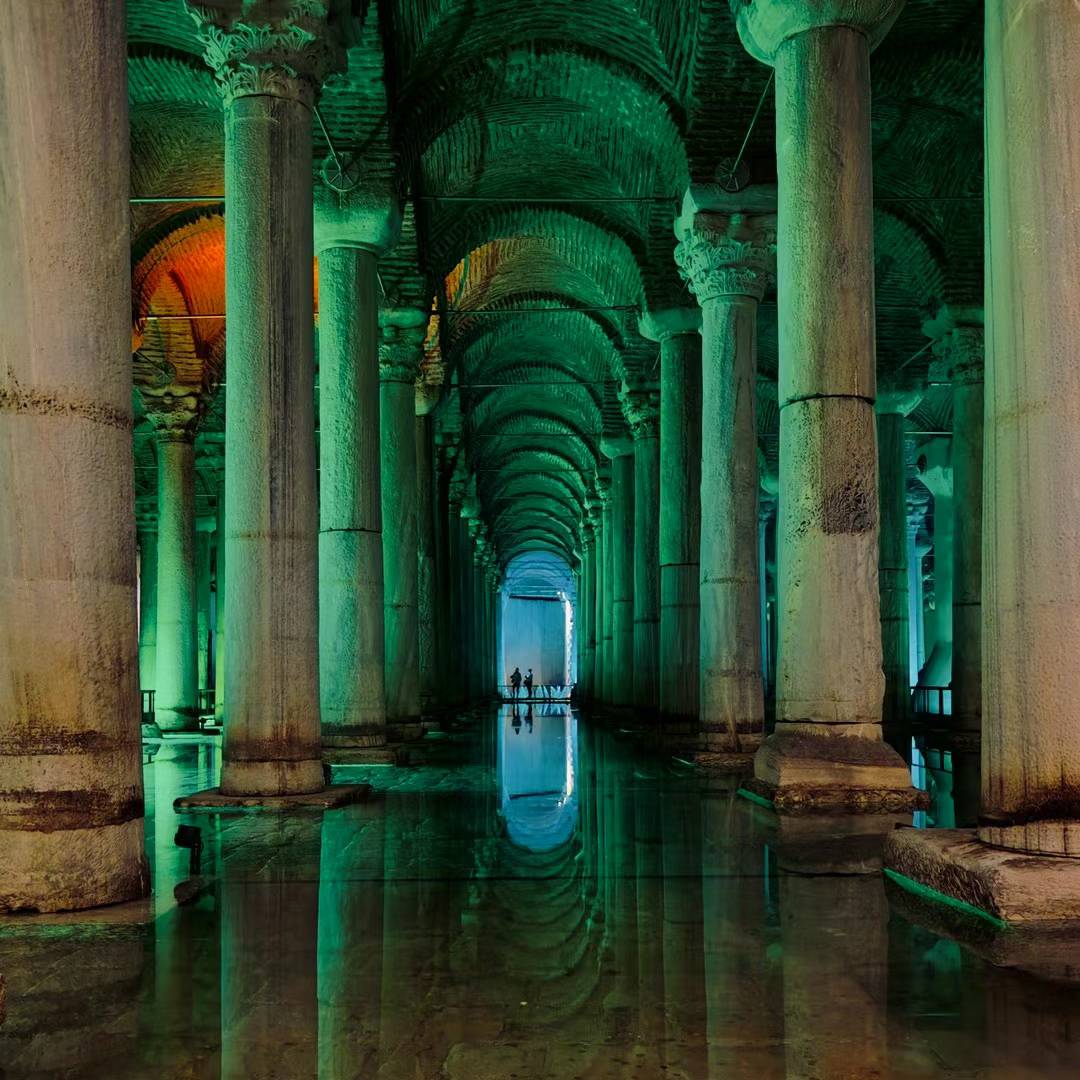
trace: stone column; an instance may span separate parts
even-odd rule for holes
[[[951,446],[953,511],[952,620],[952,708],[951,727],[955,733],[977,734],[981,727],[982,706],[981,603],[982,581],[982,490],[984,409],[983,363],[983,334],[980,311],[956,312],[959,322],[935,344],[936,370],[930,373],[953,383],[953,436]]]
[[[919,676],[920,686],[947,687],[951,683],[953,636],[954,507],[951,439],[939,436],[922,446],[917,465],[919,479],[933,497],[932,527],[933,581],[934,608],[926,618],[926,659]]]
[[[903,0],[865,0],[858,4],[810,3],[805,0],[755,0],[738,8],[737,21],[742,42],[754,57],[775,67],[778,174],[778,233],[780,466],[779,577],[780,631],[776,731],[758,750],[755,778],[766,791],[815,805],[889,806],[917,798],[902,758],[881,741],[882,675],[877,570],[877,461],[873,402],[875,395],[874,273],[869,52],[899,14]]]
[[[633,701],[638,710],[655,713],[659,705],[659,625],[660,603],[659,566],[660,469],[659,418],[659,390],[624,388],[623,408],[632,431],[634,462],[634,496]]]
[[[598,630],[597,647],[602,663],[600,697],[605,704],[611,704],[613,697],[613,566],[611,480],[608,475],[597,479],[598,494],[601,501],[601,557],[602,580],[598,579],[597,614],[597,626]]]
[[[587,518],[582,527],[583,537],[583,556],[582,587],[578,597],[578,609],[580,616],[578,624],[581,658],[581,669],[578,674],[578,683],[582,690],[584,700],[591,700],[595,694],[596,674],[596,651],[595,620],[597,600],[597,530],[594,521]],[[588,513],[593,513],[590,506]]]
[[[197,728],[198,671],[198,623],[196,577],[196,530],[194,496],[195,471],[193,424],[184,421],[174,424],[152,413],[155,422],[162,421],[156,432],[159,522],[158,545],[158,582],[155,719],[162,732],[189,731]]]
[[[419,618],[418,599],[418,491],[416,446],[415,385],[422,357],[428,315],[420,310],[384,311],[381,317],[383,340],[379,350],[384,593],[386,716],[402,736],[419,736],[420,710]]]
[[[211,662],[210,645],[211,614],[210,609],[211,602],[212,558],[214,519],[196,519],[196,540],[195,563],[197,643],[198,667],[196,684],[199,691],[210,687],[209,671]]]
[[[464,664],[461,613],[463,600],[464,530],[462,519],[462,486],[460,481],[451,477],[448,482],[447,519],[447,587],[445,592],[448,602],[446,616],[447,650],[446,689],[449,702],[454,705],[461,705],[465,695]]]
[[[918,395],[892,391],[879,394],[876,402],[879,475],[879,577],[880,611],[885,693],[883,704],[883,726],[887,731],[904,728],[910,719],[909,594],[905,436],[906,417],[918,401]]]
[[[319,714],[318,613],[318,518],[314,419],[312,113],[314,95],[337,56],[331,48],[315,4],[254,4],[241,14],[234,5],[200,0],[197,10],[208,63],[215,69],[225,100],[225,187],[229,224],[226,234],[226,288],[229,420],[225,440],[228,517],[225,544],[230,593],[226,632],[233,646],[224,687],[230,710],[224,737],[221,791],[225,796],[288,795],[317,792],[323,788]]]
[[[634,512],[635,492],[634,459],[630,439],[604,440],[603,450],[612,460],[611,508],[610,587],[608,608],[611,614],[611,650],[609,703],[619,706],[631,706],[634,701]]]
[[[1080,182],[1080,142],[1068,135],[1080,110],[1080,22],[1072,5],[990,0],[986,6],[986,326],[983,515],[983,625],[982,808],[977,832],[928,830],[915,836],[890,835],[885,859],[893,869],[1011,921],[1080,919],[1080,726],[1076,721],[1080,668],[1080,496],[1075,473],[1080,451],[1080,223],[1074,195]],[[1031,183],[1030,163],[1038,161],[1039,182]]]
[[[215,615],[216,631],[214,645],[215,683],[215,720],[221,726],[225,713],[225,690],[226,618],[226,570],[225,543],[227,510],[225,496],[225,464],[223,459],[216,499],[216,566]]]
[[[137,518],[137,532],[139,556],[139,664],[140,688],[145,691],[155,689],[156,669],[157,599],[157,515],[146,514]]]
[[[699,212],[700,199],[689,196],[678,228],[681,238],[675,254],[679,267],[702,307],[702,425],[700,596],[700,731],[702,748],[708,752],[751,752],[760,744],[764,722],[758,534],[758,453],[755,415],[757,308],[770,282],[776,225],[774,216],[752,211],[770,207],[776,199],[772,190],[746,197],[747,206],[725,213]]]
[[[435,506],[435,477],[432,422],[428,414],[418,415],[414,418],[417,488],[418,536],[417,595],[419,637],[419,663],[421,710],[424,715],[430,716],[436,703],[438,691],[438,673],[442,668],[438,651],[439,637],[436,628],[439,598],[437,594]]]
[[[319,519],[319,664],[323,745],[349,748],[351,758],[384,756],[386,743],[384,612],[380,427],[380,397],[377,260],[396,240],[400,221],[396,202],[388,193],[365,190],[342,195],[320,186],[316,206],[316,247],[319,263],[320,510]]]
[[[659,710],[667,733],[689,734],[681,729],[697,718],[699,693],[699,586],[701,443],[701,317],[698,309],[672,309],[648,314],[640,326],[644,336],[660,343],[660,420],[659,449],[660,499],[658,546],[660,582],[659,647]]]
[[[124,901],[147,894],[149,878],[144,849],[136,620],[130,340],[129,161],[124,6],[96,0],[75,6],[0,4],[0,147],[4,192],[0,223],[0,324],[3,328],[3,360],[0,364],[0,790],[0,911],[56,911]]]

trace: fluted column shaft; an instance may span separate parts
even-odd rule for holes
[[[157,438],[158,482],[158,580],[155,719],[162,732],[192,730],[197,727],[198,671],[198,618],[197,605],[194,437],[192,433],[162,431]]]
[[[3,337],[0,382],[0,911],[77,909],[132,899],[147,893],[149,879],[144,849],[136,620],[130,340],[129,149],[124,8],[104,0],[74,5],[0,4],[0,147],[4,192],[0,223],[0,315]]]
[[[419,614],[418,601],[418,556],[419,550],[415,399],[415,382],[419,369],[427,317],[421,312],[398,313],[399,324],[384,326],[384,339],[380,349],[382,536],[384,579],[385,660],[386,716],[396,724],[418,725],[420,714]]]

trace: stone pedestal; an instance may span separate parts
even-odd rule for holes
[[[226,289],[229,421],[225,438],[227,522],[225,541],[230,600],[226,613],[226,632],[232,647],[224,685],[229,711],[224,740],[221,791],[239,797],[307,794],[323,788],[319,712],[318,615],[318,520],[314,418],[312,104],[321,80],[341,58],[331,48],[325,27],[309,4],[275,5],[240,18],[233,5],[202,2],[198,8],[207,61],[215,68],[225,98],[225,186],[229,222],[226,234]]]
[[[651,313],[642,323],[642,334],[660,343],[660,478],[659,555],[660,585],[659,706],[664,737],[685,742],[698,715],[699,677],[699,584],[701,445],[701,313],[695,309],[676,309]]]
[[[711,753],[754,752],[762,739],[764,723],[758,518],[758,454],[755,411],[757,307],[770,282],[774,256],[775,216],[754,212],[753,203],[724,212],[698,212],[701,196],[692,189],[677,228],[681,238],[676,253],[679,268],[702,306],[702,463],[701,468],[700,637],[701,681],[699,729],[702,749]],[[771,190],[755,196],[769,206],[776,198]]]
[[[418,579],[419,529],[416,444],[415,389],[427,327],[427,313],[419,310],[385,311],[379,318],[384,330],[379,353],[381,446],[382,518],[386,716],[388,722],[400,728],[420,727],[420,691]]]
[[[886,856],[889,867],[961,900],[977,887],[977,905],[1009,921],[1080,919],[1080,733],[1075,714],[1080,692],[1080,560],[1080,497],[1075,480],[1080,451],[1080,370],[1074,361],[1080,344],[1080,224],[1072,203],[1080,178],[1080,143],[1053,135],[1080,110],[1080,77],[1073,59],[1080,48],[1080,25],[1071,9],[1058,5],[1031,5],[1018,0],[991,0],[986,7],[987,286],[986,303],[983,637],[982,810],[976,837],[921,834],[896,839]],[[1039,160],[1041,182],[1033,186],[1022,162]]]
[[[917,801],[903,760],[881,742],[882,674],[878,590],[877,460],[873,403],[875,395],[873,227],[869,52],[901,10],[902,0],[811,4],[796,0],[754,0],[737,11],[739,33],[750,54],[775,67],[778,176],[777,265],[779,309],[780,505],[778,540],[780,629],[776,728],[757,755],[754,774],[769,789],[811,806],[822,789],[832,802],[844,788],[858,789],[853,801],[867,810],[907,792],[912,805]]]
[[[79,5],[0,5],[0,145],[4,193],[0,224],[0,320],[4,340],[0,379],[0,911],[59,911],[127,901],[146,894],[150,883],[144,846],[136,613],[130,345],[129,157],[124,6],[96,0]]]

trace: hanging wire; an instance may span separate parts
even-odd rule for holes
[[[731,186],[735,180],[737,172],[765,103],[769,91],[773,83],[774,71],[770,71],[768,79],[762,92],[739,150],[730,169],[724,186],[729,190],[733,190]],[[737,186],[734,190],[738,190]]]

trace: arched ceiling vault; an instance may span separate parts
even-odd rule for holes
[[[674,268],[672,221],[685,186],[726,177],[740,151],[743,180],[775,182],[774,116],[768,71],[743,51],[725,0],[327,0],[347,54],[347,69],[329,79],[320,96],[312,170],[317,184],[329,149],[359,161],[364,182],[388,185],[404,200],[401,241],[379,261],[382,302],[389,307],[431,307],[435,316],[426,354],[447,376],[433,420],[450,465],[467,478],[503,565],[519,552],[551,550],[573,562],[598,473],[600,437],[627,434],[617,395],[623,384],[649,387],[656,379],[657,347],[638,336],[639,313],[693,303]],[[979,303],[982,279],[981,3],[977,0],[911,0],[872,60],[879,375],[925,381],[922,326],[941,306]],[[181,200],[223,193],[222,108],[184,0],[128,0],[132,195],[168,196],[182,201],[133,205],[133,338],[138,378],[168,378],[207,391],[223,381],[224,323],[183,318],[224,312],[223,205]],[[766,468],[775,449],[776,308],[768,297],[759,316],[759,425]],[[224,422],[223,395],[208,394],[201,459],[211,471]],[[214,474],[207,471],[199,490],[214,491]]]

